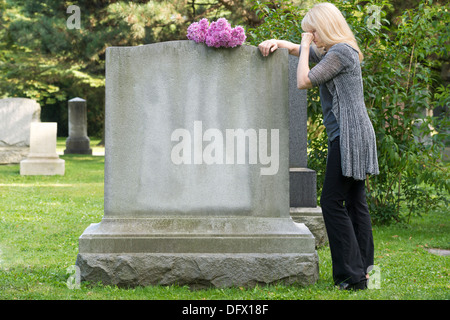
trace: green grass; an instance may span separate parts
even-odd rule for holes
[[[0,166],[0,299],[141,299],[264,299],[318,299],[322,300],[339,299],[450,299],[450,257],[434,255],[428,252],[428,248],[450,249],[450,229],[448,209],[433,212],[422,217],[414,216],[409,225],[374,226],[375,247],[375,264],[380,270],[381,288],[355,292],[340,292],[332,284],[330,251],[327,246],[318,250],[319,258],[320,278],[316,284],[307,287],[276,285],[240,288],[213,289],[192,291],[187,287],[167,286],[156,286],[127,289],[91,283],[82,283],[80,289],[68,289],[66,282],[71,273],[67,269],[75,263],[78,250],[78,238],[90,223],[99,222],[103,215],[103,196],[104,156],[65,155],[60,157],[66,161],[66,172],[64,176],[19,176],[19,165]],[[64,140],[58,139],[58,148],[64,150]]]

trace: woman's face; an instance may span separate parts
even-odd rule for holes
[[[313,34],[314,38],[313,37],[313,42],[315,43],[318,48],[326,47],[325,46],[325,45],[322,41],[317,31],[315,30],[310,30],[312,31],[307,31]]]

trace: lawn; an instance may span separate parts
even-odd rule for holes
[[[410,224],[395,224],[388,226],[374,226],[375,251],[375,263],[381,279],[380,288],[356,292],[341,292],[332,285],[330,252],[327,246],[318,249],[319,258],[320,278],[316,284],[307,287],[275,285],[240,288],[212,289],[192,291],[187,287],[172,286],[168,287],[158,286],[127,289],[92,283],[82,283],[80,289],[69,289],[67,280],[72,274],[69,267],[74,265],[78,250],[78,238],[90,223],[99,222],[103,215],[104,156],[60,155],[66,162],[66,172],[64,176],[19,176],[19,165],[0,166],[0,299],[7,300],[48,299],[65,300],[132,299],[197,300],[236,299],[255,300],[313,299],[320,300],[360,300],[364,299],[385,300],[445,300],[450,298],[450,256],[443,256],[430,253],[428,249],[435,248],[450,249],[450,229],[448,208],[425,215],[412,217]],[[63,142],[60,138],[57,143],[59,152],[64,149]]]

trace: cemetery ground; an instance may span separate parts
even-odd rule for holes
[[[318,248],[320,279],[313,285],[303,287],[292,285],[260,285],[250,288],[234,288],[191,290],[186,286],[156,286],[127,288],[82,282],[80,288],[68,288],[67,281],[72,274],[69,268],[74,265],[78,251],[78,238],[89,224],[99,222],[103,216],[104,156],[60,155],[66,162],[66,172],[64,176],[19,176],[19,165],[0,166],[0,300],[37,300],[56,299],[99,300],[122,299],[168,300],[189,299],[266,300],[275,299],[360,300],[364,299],[387,300],[420,300],[424,299],[443,300],[450,299],[450,256],[432,254],[430,249],[450,249],[450,222],[448,209],[444,208],[421,216],[413,215],[409,224],[401,223],[373,227],[375,243],[375,264],[378,268],[381,281],[379,288],[355,292],[338,290],[332,283],[331,257],[328,247]],[[63,151],[65,139],[58,138],[58,152]],[[99,141],[92,140],[90,145],[95,146]],[[94,154],[99,150],[93,147]]]

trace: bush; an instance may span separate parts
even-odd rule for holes
[[[441,85],[438,72],[443,61],[449,58],[449,34],[447,28],[450,13],[444,7],[429,0],[421,2],[416,9],[406,11],[400,16],[392,18],[393,24],[385,18],[392,7],[389,0],[369,1],[363,6],[356,0],[332,2],[340,9],[352,29],[365,56],[362,66],[366,105],[376,133],[380,174],[366,179],[368,201],[374,222],[385,223],[404,220],[413,213],[425,212],[447,202],[450,185],[448,169],[441,161],[449,121],[447,117],[432,117],[432,110],[437,106],[448,105],[450,86]],[[249,39],[254,46],[266,39],[277,38],[299,43],[301,38],[301,20],[307,9],[297,7],[286,1],[281,1],[276,4],[256,2],[254,8],[265,22],[257,28],[249,30]],[[317,87],[308,92],[308,141],[309,145],[308,166],[318,172],[318,190],[320,194],[326,162],[326,133],[323,129],[320,102]],[[428,191],[432,185],[434,192]]]

